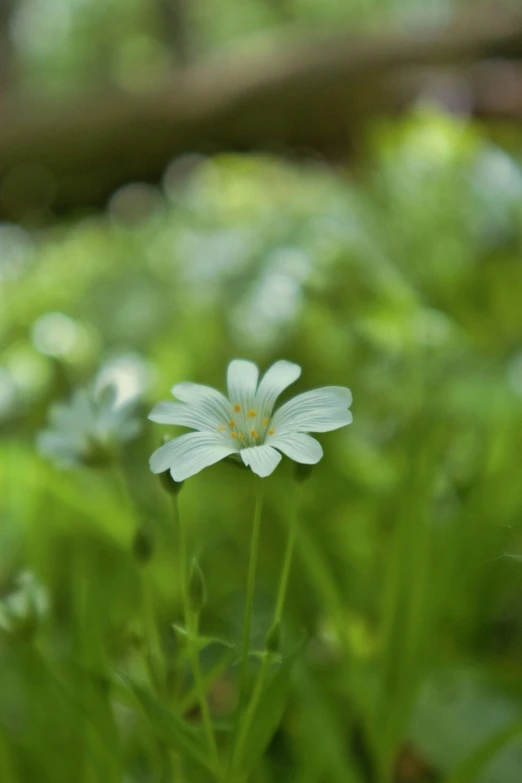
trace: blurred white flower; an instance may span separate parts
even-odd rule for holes
[[[170,470],[173,480],[180,482],[222,459],[234,455],[261,477],[270,475],[281,460],[281,452],[297,462],[305,464],[316,464],[324,454],[319,442],[305,433],[331,431],[352,423],[352,414],[348,409],[353,398],[349,388],[335,386],[322,388],[304,393],[287,402],[274,413],[274,405],[279,395],[301,375],[301,369],[298,365],[282,360],[272,365],[258,384],[259,371],[256,365],[246,360],[234,360],[229,364],[227,377],[228,398],[214,388],[191,383],[181,383],[174,386],[172,392],[179,402],[161,402],[154,407],[148,418],[158,423],[185,426],[196,430],[168,442],[153,453],[150,459],[152,473],[160,473]]]
[[[107,361],[98,372],[94,385],[95,393],[102,390],[108,386],[114,386],[117,392],[115,405],[119,406],[136,400],[145,392],[149,385],[152,377],[152,370],[148,363],[137,353],[129,353],[117,356]]]
[[[136,413],[136,406],[130,402],[126,404],[118,404],[118,390],[112,384],[95,395],[84,389],[75,391],[69,404],[57,404],[52,407],[49,414],[50,428],[40,433],[37,439],[37,444],[41,453],[51,458],[64,468],[80,464],[101,464],[111,459],[118,444],[129,441],[139,433],[141,426]]]
[[[33,325],[32,330],[32,340],[34,345],[39,352],[46,355],[60,358],[65,357],[70,354],[79,338],[81,327],[71,318],[63,313],[55,312],[47,312],[40,316]]]
[[[20,279],[29,267],[33,254],[34,247],[29,232],[18,226],[4,223],[0,223],[0,283]]]
[[[280,338],[286,326],[292,322],[302,303],[303,295],[303,285],[310,275],[311,264],[309,256],[299,248],[283,247],[269,253],[264,264],[265,271],[245,298],[241,297],[238,304],[231,312],[232,326],[243,339],[247,337],[252,345],[259,347],[266,346]]]
[[[15,589],[3,598],[0,602],[0,628],[10,633],[19,633],[32,632],[36,627],[39,621],[48,613],[50,604],[48,590],[39,583],[34,574],[28,571],[24,571],[17,578]]]

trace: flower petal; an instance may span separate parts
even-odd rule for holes
[[[57,460],[59,464],[69,467],[75,464],[81,456],[80,447],[81,449],[81,443],[68,442],[64,437],[52,431],[48,430],[38,434],[36,443],[38,449],[43,455]]]
[[[51,407],[49,414],[49,421],[54,430],[65,432],[77,431],[82,430],[85,426],[85,422],[83,418],[78,416],[72,405],[66,405],[62,403],[57,403]]]
[[[73,395],[69,404],[63,403],[58,403],[51,408],[49,418],[51,424],[53,428],[67,434],[72,432],[77,433],[89,431],[96,419],[96,413],[93,407],[92,402],[87,392],[82,389],[78,389]]]
[[[185,403],[202,405],[218,410],[228,419],[230,410],[230,404],[226,397],[219,391],[212,387],[200,384],[196,384],[191,382],[182,382],[172,387],[171,392],[178,400]]]
[[[301,373],[301,369],[299,365],[284,360],[280,360],[273,364],[266,372],[259,385],[256,396],[256,405],[262,412],[262,416],[270,417],[274,404],[281,393],[290,385],[298,379]]]
[[[249,361],[237,359],[230,362],[227,373],[227,382],[229,399],[232,404],[239,404],[244,410],[252,407],[256,391],[258,378],[258,369],[256,365]]]
[[[323,457],[323,450],[321,444],[314,438],[306,434],[297,432],[288,432],[270,438],[269,445],[278,449],[291,459],[297,462],[305,464],[316,464]]]
[[[310,391],[302,394],[289,401],[276,411],[271,423],[277,434],[290,431],[297,432],[324,432],[334,430],[351,423],[353,419],[351,412],[347,409],[352,401],[352,395],[349,389],[345,387],[330,386]]]
[[[153,453],[149,460],[150,468],[153,473],[160,473],[170,469],[171,475],[175,481],[183,481],[238,450],[232,443],[220,433],[196,432],[186,434],[170,441],[162,446]]]
[[[218,427],[226,423],[226,418],[222,413],[219,405],[215,405],[213,401],[201,401],[190,404],[168,401],[164,401],[155,405],[148,418],[157,423],[190,427],[197,430],[215,432]]]
[[[266,445],[262,445],[243,449],[239,452],[245,465],[251,468],[254,473],[261,477],[267,477],[273,472],[281,460],[281,454],[270,446]]]

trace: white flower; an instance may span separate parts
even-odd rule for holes
[[[281,452],[299,463],[316,464],[324,454],[319,442],[306,433],[331,431],[352,423],[352,414],[348,409],[353,398],[349,388],[334,386],[326,387],[304,393],[287,402],[274,412],[274,405],[279,395],[301,375],[301,369],[298,365],[282,360],[272,365],[258,384],[259,369],[252,362],[237,359],[229,364],[227,376],[228,398],[213,388],[188,382],[175,385],[171,390],[178,402],[159,402],[148,417],[153,421],[162,424],[186,426],[196,430],[168,442],[153,453],[149,461],[152,473],[160,473],[170,470],[173,480],[180,482],[224,458],[234,454],[257,475],[265,477],[272,473],[282,458]]]
[[[48,613],[50,606],[49,594],[46,588],[40,584],[32,572],[24,571],[17,577],[15,589],[0,601],[0,628],[11,633],[33,630],[38,622]]]
[[[100,464],[112,458],[115,447],[136,437],[140,430],[140,423],[136,413],[135,400],[117,405],[118,388],[112,385],[101,389],[97,394],[85,389],[76,390],[67,404],[62,403],[52,406],[49,413],[50,428],[40,433],[37,438],[37,444],[41,453],[51,458],[63,467],[70,467],[81,464]]]

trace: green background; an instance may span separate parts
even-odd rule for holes
[[[377,123],[367,140],[368,158],[358,173],[319,159],[296,162],[259,155],[188,156],[173,163],[160,186],[130,185],[115,194],[105,213],[34,229],[0,224],[0,591],[8,597],[20,572],[29,568],[49,591],[50,607],[34,633],[0,631],[0,781],[177,781],[159,729],[131,695],[124,676],[145,683],[148,650],[175,670],[177,647],[172,625],[181,619],[177,551],[168,497],[148,470],[148,457],[168,429],[146,421],[148,411],[177,381],[190,380],[225,388],[226,365],[233,357],[252,358],[263,370],[280,357],[299,363],[304,370],[292,393],[324,385],[349,385],[354,395],[352,426],[319,437],[326,453],[305,484],[298,545],[286,608],[281,652],[299,651],[279,726],[252,772],[254,781],[421,783],[433,780],[518,783],[521,773],[522,544],[520,459],[522,445],[522,171],[514,135],[495,138],[475,122],[424,103],[399,120]],[[123,87],[151,85],[172,62],[154,4],[136,0],[37,3],[21,1],[13,23],[20,91],[63,93],[106,81]],[[191,549],[203,568],[209,594],[201,625],[207,635],[235,643],[240,634],[255,483],[251,473],[220,464],[187,481],[179,497]],[[234,47],[253,47],[342,24],[370,28],[417,18],[425,6],[415,2],[219,2],[190,6],[193,57],[203,57]],[[138,395],[141,436],[123,445],[115,467],[61,469],[34,446],[52,405],[99,375],[116,383],[122,395]],[[294,492],[293,466],[286,458],[266,484],[253,644],[261,649],[269,625]],[[227,663],[211,689],[211,704],[224,730],[234,697],[234,667]],[[132,551],[137,529],[152,543],[153,557],[144,565]],[[205,671],[220,660],[222,645],[216,641],[201,654]],[[157,638],[142,624],[143,601],[157,621]],[[429,21],[449,8],[443,2],[430,4]],[[189,703],[186,715],[197,726],[197,709]]]

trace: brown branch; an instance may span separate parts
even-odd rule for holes
[[[170,159],[187,151],[211,152],[223,150],[287,150],[316,149],[331,154],[347,149],[373,115],[397,111],[416,98],[425,85],[419,74],[447,69],[464,69],[492,58],[504,60],[522,58],[522,19],[492,14],[433,30],[362,40],[341,36],[297,44],[272,54],[219,62],[185,70],[149,94],[114,92],[82,97],[73,102],[49,103],[4,99],[0,104],[0,218],[18,219],[33,214],[45,215],[102,207],[117,187],[132,181],[158,182]]]

